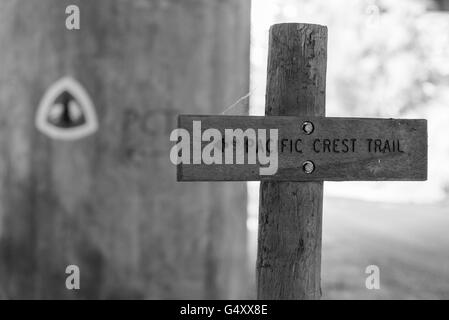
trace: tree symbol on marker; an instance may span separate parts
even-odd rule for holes
[[[72,95],[68,92],[64,91],[56,100],[54,105],[50,109],[48,115],[48,121],[54,125],[61,128],[70,128],[82,125],[86,123],[86,119],[82,110],[78,103]]]

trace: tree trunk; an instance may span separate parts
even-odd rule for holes
[[[0,242],[0,295],[7,298],[242,298],[246,292],[246,186],[242,183],[176,183],[176,167],[169,161],[170,133],[175,126],[178,113],[217,113],[249,90],[249,2],[240,0],[199,0],[195,1],[49,0],[34,1],[6,0],[0,3]],[[57,80],[66,76],[73,77],[85,87],[95,105],[100,129],[92,135],[75,141],[53,140],[37,130],[34,124],[36,109],[46,89]],[[68,291],[65,286],[67,265],[79,265],[81,276],[81,290]],[[81,17],[80,30],[67,30],[65,9],[69,4],[79,5]]]

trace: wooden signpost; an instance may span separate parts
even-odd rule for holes
[[[178,156],[183,155],[178,162],[178,181],[226,181],[261,180],[257,275],[257,296],[261,299],[316,299],[320,297],[321,247],[323,181],[378,180],[427,180],[427,120],[332,118],[325,118],[325,91],[327,28],[323,26],[303,24],[278,24],[271,27],[266,100],[266,117],[218,116],[179,116],[178,130],[182,130],[175,151]]]

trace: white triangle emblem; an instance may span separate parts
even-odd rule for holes
[[[91,99],[86,91],[79,82],[69,77],[65,77],[50,86],[44,95],[38,107],[35,122],[37,129],[51,138],[62,140],[72,140],[79,139],[94,133],[98,128],[98,122],[95,110]]]

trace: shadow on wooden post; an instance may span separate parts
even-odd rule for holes
[[[321,262],[322,207],[323,201],[323,182],[261,182],[257,268],[257,299],[319,299],[321,295],[320,279]],[[325,101],[327,42],[327,29],[324,25],[292,24],[275,24],[270,30],[267,85],[266,94],[266,115],[299,116],[325,116]],[[301,130],[300,123],[297,130]]]

